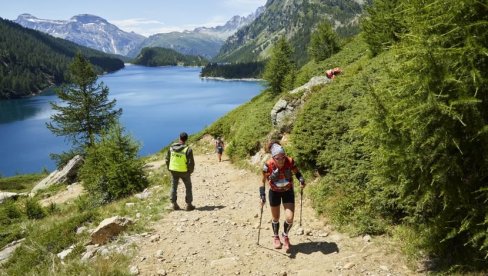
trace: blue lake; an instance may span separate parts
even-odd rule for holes
[[[117,107],[123,109],[121,121],[126,131],[142,144],[140,156],[148,155],[158,151],[177,138],[182,130],[190,134],[198,132],[231,110],[253,98],[263,89],[263,84],[259,82],[206,80],[199,78],[200,68],[184,67],[160,67],[154,68],[129,65],[123,69],[114,73],[99,77],[110,90],[110,98],[117,99]],[[40,172],[44,167],[51,171],[55,168],[54,162],[49,158],[49,153],[59,153],[70,148],[63,137],[56,137],[45,126],[53,112],[48,102],[59,101],[52,91],[46,91],[39,96],[23,99],[0,101],[0,175],[9,176],[19,173]]]

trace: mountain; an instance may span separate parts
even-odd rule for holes
[[[235,33],[239,29],[244,26],[248,25],[253,22],[256,18],[264,12],[265,7],[260,7],[254,12],[245,17],[238,16],[234,16],[227,22],[222,26],[210,27],[212,28],[202,27],[196,28],[192,31],[195,33],[203,33],[211,35],[216,36],[224,40]]]
[[[184,55],[174,50],[170,49],[163,48],[157,47],[152,48],[143,48],[138,56],[134,59],[133,63],[135,64],[147,66],[174,66],[178,65],[191,66],[202,66],[208,63],[208,60],[200,56]]]
[[[151,36],[145,40],[137,47],[128,53],[128,56],[133,57],[138,55],[141,51],[141,49],[149,47],[160,47],[174,50],[182,54],[187,55],[204,56],[202,57],[210,58],[216,55],[223,44],[224,40],[216,36],[204,33],[197,33],[190,31],[186,31],[184,32],[176,32],[156,34]]]
[[[309,42],[311,33],[318,23],[327,18],[334,26],[338,34],[344,37],[349,36],[358,32],[358,18],[362,13],[365,5],[368,5],[370,1],[356,0],[345,0],[341,1],[329,0],[268,0],[265,6],[264,12],[259,16],[250,24],[240,29],[226,40],[215,60],[222,62],[247,62],[266,59],[273,44],[280,36],[285,36],[294,48],[295,52],[295,59],[299,64],[303,64],[307,59],[307,46]]]
[[[100,73],[114,71],[124,67],[124,62],[118,58],[113,56],[90,48],[84,47],[69,41],[53,37],[41,32],[25,28],[11,21],[0,18],[0,99],[28,96],[36,93],[50,86],[63,83],[67,80],[68,67],[77,52],[81,52],[95,66],[95,70]]]
[[[87,14],[77,15],[66,21],[62,20],[53,20],[41,19],[29,14],[22,14],[14,21],[25,27],[43,32],[59,38],[69,40],[78,44],[112,54],[126,55],[140,44],[146,37],[132,32],[129,33],[121,30],[101,17]]]
[[[218,26],[210,28],[204,27],[196,28],[192,31],[164,33],[156,34],[149,37],[145,40],[137,47],[128,53],[128,56],[134,57],[138,55],[142,48],[149,47],[159,47],[171,49],[186,55],[191,55],[202,56],[206,58],[211,58],[217,55],[221,47],[229,36],[235,33],[238,29],[251,23],[264,11],[264,7],[260,7],[253,13],[245,17],[237,16],[232,17],[228,22],[222,26]]]

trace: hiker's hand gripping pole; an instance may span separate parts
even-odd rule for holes
[[[299,225],[301,228],[302,224],[302,215],[303,199],[303,188],[300,188],[300,216]]]
[[[264,186],[260,186],[259,188],[260,198],[261,199],[260,206],[261,204],[260,213],[260,220],[258,228],[258,234],[257,245],[259,245],[260,235],[261,226],[262,222],[263,212],[264,205],[266,201],[265,196],[265,188]]]
[[[299,180],[300,182],[300,214],[299,225],[301,228],[302,224],[302,217],[303,199],[303,190],[305,186],[305,182],[304,178],[300,176]]]

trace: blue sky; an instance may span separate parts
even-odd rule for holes
[[[259,7],[265,5],[266,0],[84,0],[80,1],[58,0],[0,0],[0,17],[7,19],[14,20],[22,13],[29,13],[39,18],[44,19],[67,20],[77,14],[92,14],[105,18],[111,23],[116,25],[124,31],[132,31],[147,36],[157,33],[163,33],[173,31],[191,30],[202,26],[211,27],[224,24],[228,20],[235,15],[245,16],[253,12]]]

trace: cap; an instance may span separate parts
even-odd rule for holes
[[[188,137],[188,134],[185,132],[181,132],[179,136],[179,137],[182,141],[186,141]]]
[[[282,146],[278,144],[273,144],[271,148],[271,154],[273,157],[280,154],[285,154],[285,152]]]

